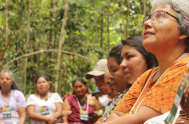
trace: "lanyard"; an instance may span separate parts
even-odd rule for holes
[[[147,81],[144,87],[137,100],[134,105],[130,111],[130,113],[133,113],[133,110],[138,102],[141,96],[147,85],[149,81],[152,77],[153,76],[159,71],[159,69],[155,71],[150,77]],[[169,68],[167,68],[157,81],[154,85],[158,83],[158,82]],[[181,59],[186,55],[189,53],[186,53],[184,54],[178,58],[175,62]],[[144,100],[144,97],[138,106],[135,112],[135,114],[138,110],[140,106]]]
[[[49,91],[47,94],[47,101],[49,98]],[[40,99],[40,95],[38,94],[39,99]]]
[[[2,102],[3,106],[5,106],[5,101],[3,99],[2,94],[0,89],[0,99]],[[11,97],[12,99],[11,94],[12,89],[10,92],[9,107],[11,106]]]
[[[140,98],[148,83],[152,76],[154,76],[159,70],[158,68],[150,77],[147,81],[144,87],[137,100],[134,105],[130,111],[132,114],[133,110],[138,102]],[[144,97],[138,106],[135,112],[136,113],[139,108],[139,107],[142,103],[144,99]],[[168,69],[161,75],[161,76],[158,80],[154,85],[157,83],[162,76]]]
[[[80,110],[82,110],[81,107],[80,103],[79,102],[78,98],[76,98],[77,102],[79,106]],[[89,102],[88,101],[88,95],[87,98],[87,112],[88,110],[89,103],[88,105]]]
[[[175,97],[174,103],[172,108],[171,111],[168,116],[164,121],[166,124],[172,124],[172,122],[173,122],[179,106],[181,101],[181,99],[183,95],[184,90],[186,86],[189,76],[189,63],[188,61],[187,67],[181,79],[180,79],[177,93]]]

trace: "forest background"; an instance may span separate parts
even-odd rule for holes
[[[142,35],[142,24],[144,17],[150,13],[150,4],[148,0],[0,0],[0,59],[0,68],[12,70],[14,73],[15,80],[26,97],[30,94],[35,92],[35,81],[37,77],[43,75],[47,77],[52,85],[53,86],[52,91],[57,92],[62,96],[72,92],[72,81],[78,77],[83,77],[85,80],[85,74],[89,71],[93,70],[94,65],[99,59],[106,58],[108,53],[112,47],[121,43],[121,39],[125,39],[134,35]],[[89,92],[92,93],[96,87],[93,79],[88,81]]]

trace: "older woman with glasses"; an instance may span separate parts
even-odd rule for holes
[[[148,70],[136,80],[132,86],[122,99],[114,110],[115,110],[108,119],[107,122],[109,124],[122,124],[124,121],[124,124],[135,124],[143,123],[147,120],[151,118],[165,113],[171,110],[173,105],[174,100],[178,89],[178,83],[184,72],[187,64],[189,60],[189,55],[187,54],[189,51],[188,45],[189,39],[189,0],[152,0],[152,12],[151,14],[144,23],[143,38],[143,47],[148,51],[154,54],[159,62],[159,66],[156,68]]]

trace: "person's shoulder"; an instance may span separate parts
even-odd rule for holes
[[[24,95],[21,91],[17,90],[11,90],[11,93],[16,96]]]
[[[61,100],[61,98],[59,94],[57,93],[51,93],[51,96],[49,96],[55,99],[56,99],[60,98]]]
[[[146,70],[140,77],[147,77],[156,71],[159,67],[154,67],[156,68]]]
[[[93,96],[89,94],[89,100],[98,101],[95,96]]]
[[[31,94],[26,98],[29,99],[36,99],[37,98],[35,94]]]
[[[178,60],[174,62],[173,66],[178,65],[186,65],[189,61],[189,53],[185,54],[185,56]]]
[[[51,93],[51,96],[55,97],[60,96],[58,93]]]

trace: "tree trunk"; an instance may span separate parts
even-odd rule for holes
[[[146,16],[146,0],[144,0],[143,3],[144,8],[143,11],[144,19]]]
[[[130,19],[129,21],[130,17],[129,19],[130,15],[130,0],[128,1],[128,5],[127,18],[127,22],[126,35],[126,39],[129,35],[129,23]]]
[[[26,54],[28,51],[28,45],[30,37],[30,31],[29,33],[30,27],[30,0],[28,0],[28,26],[27,35],[26,48]],[[27,77],[27,65],[28,59],[26,56],[25,61],[25,71],[24,84],[24,94],[26,94],[26,93],[27,89],[26,91]]]
[[[101,14],[101,34],[100,47],[102,50],[103,46],[103,14]],[[99,59],[102,59],[103,57],[103,53],[101,52],[100,51],[100,55]]]
[[[108,38],[107,36],[108,43],[108,53],[110,49],[110,44],[109,33],[110,35],[109,26],[109,22],[110,24],[109,19],[110,14],[109,10],[110,4],[110,0],[108,0],[107,13],[108,13],[107,17],[108,15],[107,20],[107,24],[108,22],[107,27]]]
[[[5,26],[6,29],[5,34],[6,32],[5,37],[5,45],[7,43],[8,31],[8,22],[7,9],[8,4],[7,6],[8,3],[8,0],[4,1],[6,2],[5,9],[5,24],[6,28]]]
[[[62,24],[61,34],[59,43],[59,47],[58,60],[58,67],[59,65],[58,70],[58,74],[56,78],[57,79],[59,80],[56,80],[55,85],[55,92],[59,92],[60,96],[61,94],[61,74],[62,60],[62,55],[61,51],[63,50],[63,47],[65,35],[64,31],[65,32],[66,21],[67,13],[68,4],[68,0],[65,0],[65,3],[64,16]]]

